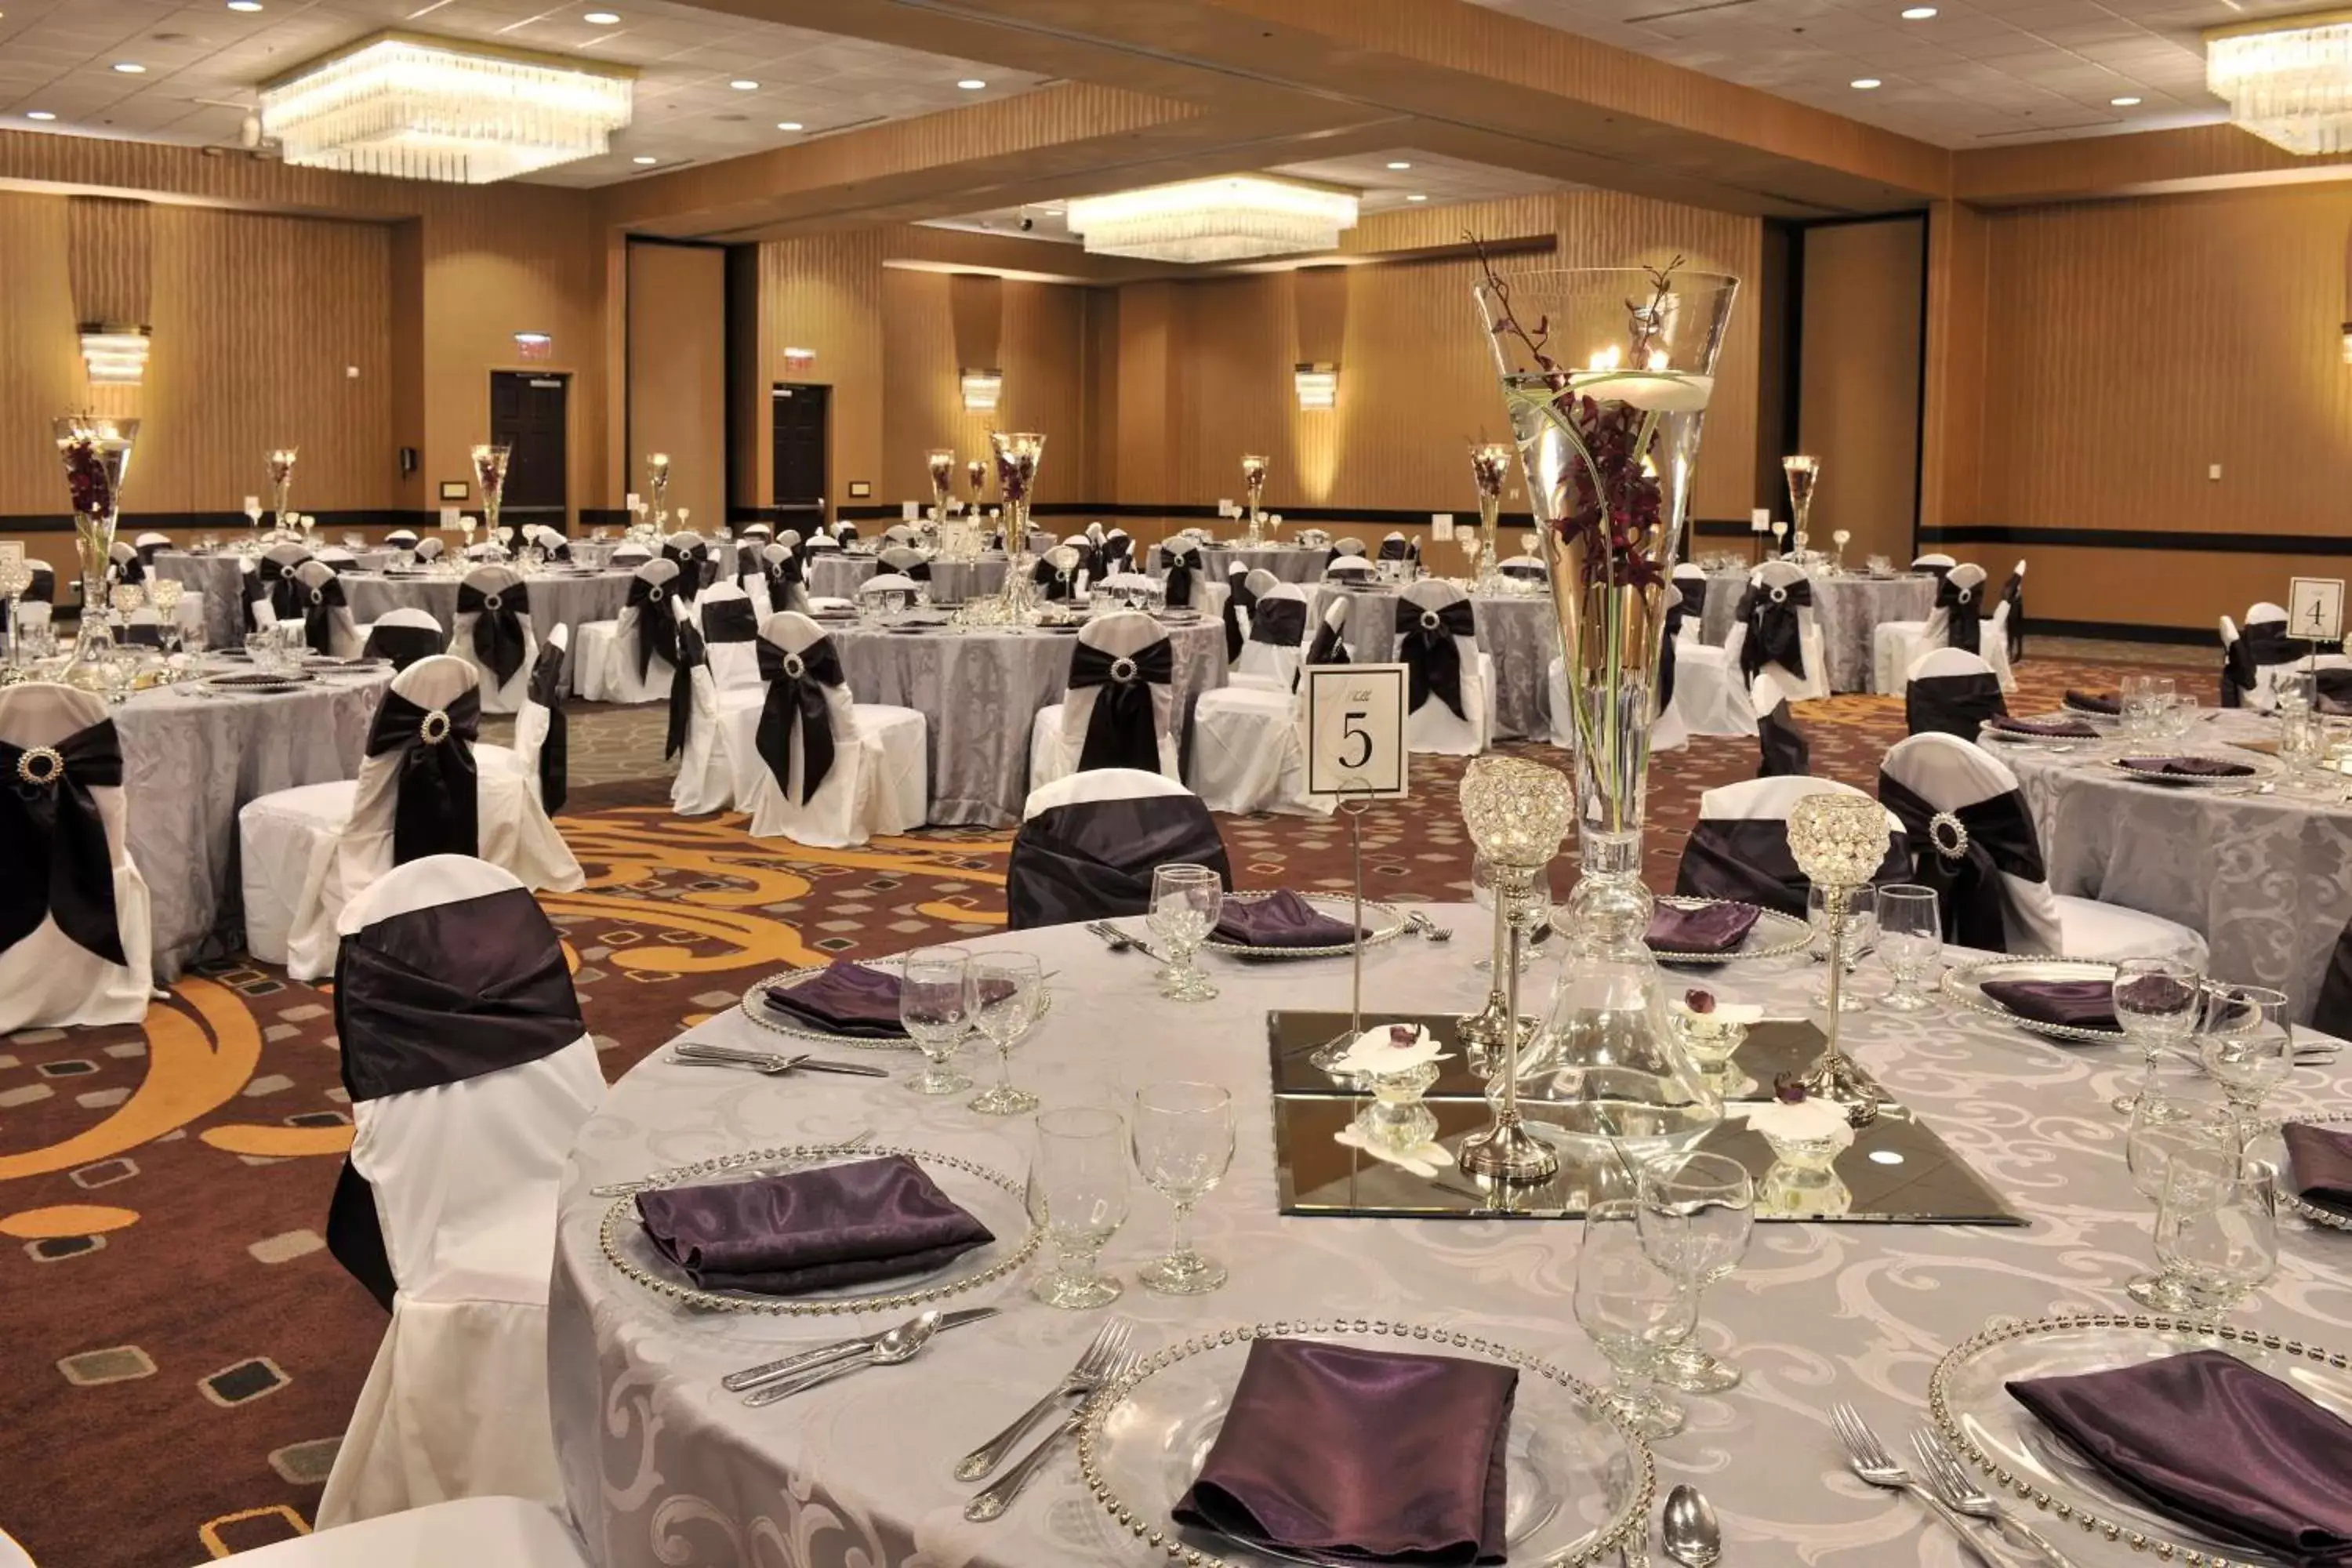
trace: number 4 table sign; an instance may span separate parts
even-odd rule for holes
[[[1408,665],[1393,664],[1310,666],[1303,668],[1299,713],[1307,776],[1305,793],[1311,798],[1331,799],[1349,818],[1354,900],[1353,913],[1351,1026],[1308,1058],[1318,1069],[1328,1070],[1363,1031],[1361,999],[1363,949],[1363,879],[1361,855],[1361,817],[1374,800],[1403,798],[1407,794],[1409,752],[1404,737],[1408,706]]]

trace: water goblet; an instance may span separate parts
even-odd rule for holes
[[[208,627],[201,621],[193,621],[179,626],[179,634],[182,648],[192,657],[202,655],[206,649],[208,639]]]
[[[1193,955],[1214,927],[1222,910],[1223,889],[1219,874],[1211,867],[1178,862],[1155,868],[1146,925],[1170,953],[1170,962],[1162,975],[1162,994],[1181,1002],[1213,999],[1219,993],[1193,963]]]
[[[2178,958],[2128,958],[2118,963],[2112,993],[2117,1021],[2126,1037],[2142,1048],[2145,1068],[2139,1086],[2130,1093],[2119,1095],[2110,1103],[2118,1113],[2130,1114],[2143,1098],[2156,1090],[2159,1059],[2167,1048],[2181,1047],[2196,1034],[2207,1003],[2203,973],[2196,964]]]
[[[1171,1200],[1174,1209],[1168,1253],[1143,1265],[1138,1278],[1150,1290],[1167,1295],[1197,1295],[1217,1290],[1227,1279],[1226,1267],[1202,1255],[1188,1244],[1184,1226],[1191,1209],[1223,1179],[1234,1152],[1234,1131],[1231,1096],[1225,1089],[1213,1084],[1173,1081],[1150,1085],[1137,1093],[1132,1117],[1132,1144],[1136,1167],[1150,1186]]]
[[[1611,1407],[1643,1436],[1654,1439],[1672,1436],[1685,1426],[1686,1413],[1656,1392],[1656,1369],[1662,1349],[1682,1342],[1692,1331],[1696,1318],[1692,1292],[1649,1258],[1640,1237],[1637,1202],[1617,1198],[1591,1205],[1585,1215],[1573,1297],[1574,1317],[1613,1370],[1614,1382],[1606,1397]]]
[[[959,1092],[973,1086],[971,1079],[952,1071],[950,1065],[967,1035],[972,1020],[971,960],[968,951],[955,946],[919,949],[905,957],[900,992],[900,1015],[903,1026],[927,1059],[926,1070],[906,1081],[913,1092],[935,1096]]]
[[[244,640],[245,650],[257,672],[275,669],[278,664],[279,644],[272,630],[262,629],[247,633]]]
[[[2294,1072],[2294,1026],[2286,995],[2277,990],[2253,986],[2224,985],[2211,992],[2199,1039],[2199,1059],[2225,1093],[2239,1119],[2241,1153],[2247,1139],[2255,1129],[2261,1102]]]
[[[1637,1226],[1646,1256],[1686,1289],[1692,1299],[1692,1330],[1696,1331],[1698,1299],[1707,1286],[1730,1276],[1746,1253],[1752,1232],[1755,1194],[1752,1177],[1741,1163],[1721,1154],[1693,1152],[1663,1155],[1643,1164],[1639,1174]],[[1675,1387],[1694,1392],[1716,1392],[1736,1386],[1741,1379],[1738,1370],[1684,1340],[1667,1349],[1658,1362],[1657,1375]]]
[[[1118,1280],[1099,1271],[1096,1260],[1129,1214],[1129,1159],[1122,1120],[1115,1111],[1090,1107],[1067,1107],[1041,1111],[1036,1119],[1037,1143],[1025,1190],[1026,1209],[1057,1255],[1054,1268],[1032,1284],[1033,1295],[1047,1305],[1068,1310],[1104,1307],[1122,1293]]]
[[[971,968],[976,998],[976,1022],[981,1031],[997,1049],[1000,1069],[999,1082],[970,1101],[970,1109],[989,1115],[1024,1114],[1039,1107],[1036,1096],[1013,1088],[1010,1075],[1010,1049],[1035,1022],[1044,998],[1040,962],[1033,953],[1014,952],[985,952],[973,959]]]
[[[1930,999],[1920,987],[1920,980],[1938,967],[1942,947],[1939,903],[1934,889],[1914,884],[1895,884],[1876,889],[1876,910],[1879,953],[1894,978],[1894,985],[1883,1000],[1890,1010],[1913,1013],[1930,1006]]]
[[[2219,1316],[2242,1303],[2274,1276],[2278,1266],[2274,1168],[2224,1148],[2200,1147],[2177,1152],[2168,1163],[2155,1227],[2155,1251],[2163,1277],[2176,1282],[2189,1301],[2187,1310],[2200,1316]]]
[[[2234,1120],[2224,1105],[2153,1085],[2140,1095],[2131,1115],[2126,1147],[2126,1166],[2137,1193],[2156,1203],[2163,1198],[2169,1164],[2175,1156],[2191,1150],[2234,1151]],[[2161,1311],[2182,1311],[2194,1304],[2186,1286],[2168,1270],[2137,1276],[2126,1284],[2126,1294],[2144,1306]]]
[[[1877,889],[1870,885],[1852,889],[1848,894],[1843,948],[1844,983],[1840,987],[1839,1010],[1841,1014],[1864,1011],[1869,1005],[1850,982],[1860,963],[1874,950],[1879,934]],[[1827,962],[1830,942],[1826,896],[1818,884],[1808,889],[1807,917],[1813,933],[1810,951],[1817,962]],[[1815,1006],[1826,1007],[1829,998],[1827,974],[1811,997]]]

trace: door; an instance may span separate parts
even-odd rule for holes
[[[806,533],[812,525],[823,523],[827,488],[827,430],[830,386],[823,384],[777,384],[772,390],[773,505],[780,513],[778,524]]]
[[[569,533],[567,412],[569,376],[561,374],[494,372],[491,378],[491,439],[512,447],[501,510],[501,522],[519,528],[538,522]]]

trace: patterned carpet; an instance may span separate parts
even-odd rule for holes
[[[0,1341],[0,1521],[47,1568],[181,1568],[304,1531],[384,1319],[323,1249],[324,1214],[349,1128],[327,994],[262,968],[229,964],[184,977],[138,1028],[25,1032],[0,1042],[0,1289],[9,1331]],[[583,890],[543,900],[574,952],[584,1011],[614,1077],[767,971],[842,953],[875,953],[1001,928],[1008,834],[950,829],[831,852],[749,837],[740,816],[686,821],[669,815],[652,711],[606,709],[576,715],[574,757],[580,786],[561,826],[591,875]],[[1412,800],[1380,805],[1363,822],[1368,886],[1381,895],[1466,900],[1469,849],[1454,802],[1460,762],[1417,759]],[[1288,817],[1222,821],[1241,886],[1345,887],[1348,847],[1345,826]],[[1667,887],[1700,789],[1754,773],[1754,742],[1705,739],[1660,759],[1654,774],[1649,879]],[[1817,772],[1871,787],[1881,753],[1903,731],[1899,701],[1853,696],[1800,707]],[[2042,710],[2068,685],[2114,685],[2119,665],[2032,661],[2014,710]],[[2175,672],[2211,701],[2212,670],[2202,663]],[[1559,764],[1561,752],[1529,744],[1526,753]]]

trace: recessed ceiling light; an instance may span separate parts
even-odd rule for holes
[[[1386,169],[1392,171],[1401,171],[1409,170],[1412,165],[1409,161],[1391,161],[1386,163]]]
[[[226,0],[226,8],[238,13],[257,13],[265,9],[261,0]]]
[[[131,61],[121,61],[113,64],[112,68],[115,72],[132,75],[144,74],[148,68],[142,64]]]
[[[794,132],[800,132],[804,129],[803,122],[787,121],[777,122],[776,128],[780,131]]]
[[[653,165],[658,162],[656,157],[649,155],[639,155],[633,158],[633,163],[638,165]]]
[[[1880,88],[1882,84],[1881,79],[1872,78],[1853,79],[1850,83],[1851,88],[1860,90],[1869,90]]]
[[[57,117],[54,112],[43,110],[26,111],[26,118],[35,121],[54,121]]]
[[[1424,202],[1428,199],[1425,194],[1418,193],[1408,194],[1405,199],[1409,202],[1416,203]]]
[[[1049,207],[1040,209],[1045,216],[1065,216],[1066,209],[1058,207]]]
[[[749,79],[734,79],[729,84],[734,90],[744,91],[756,90],[760,85],[758,81]]]
[[[975,91],[984,89],[988,84],[982,79],[972,78],[960,79],[956,84],[959,89],[970,91]]]
[[[1915,21],[1932,19],[1938,14],[1936,7],[1929,5],[1915,5],[1902,10],[1900,14],[1902,19]]]
[[[2114,98],[2110,100],[2111,106],[2121,108],[2127,108],[2140,105],[2144,100],[2137,96],[2126,95]]]
[[[617,14],[608,11],[594,11],[584,14],[583,20],[589,25],[604,26],[617,25],[621,19]]]

